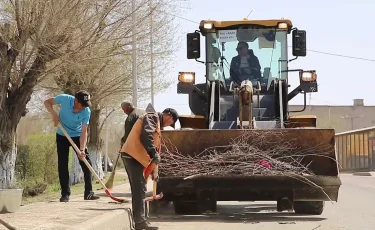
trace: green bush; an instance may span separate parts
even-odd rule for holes
[[[18,151],[16,165],[16,171],[19,179],[23,180],[34,181],[42,181],[48,184],[50,184],[58,182],[57,159],[56,147],[55,138],[55,134],[38,134],[30,136],[27,141],[27,145],[22,145],[18,146]]]
[[[43,181],[33,180],[25,180],[23,183],[24,192],[23,190],[24,195],[29,196],[36,196],[43,193],[46,189],[47,187],[47,183]]]
[[[47,184],[55,186],[58,191],[60,189],[58,177],[57,156],[57,151],[56,147],[55,134],[38,134],[29,136],[25,145],[18,145],[17,153],[16,166],[15,170],[16,170],[17,179],[24,189],[25,195],[35,196],[43,192],[46,188]],[[71,170],[73,157],[73,151],[70,147],[69,158],[69,171]]]
[[[49,184],[54,183],[58,181],[57,160],[56,144],[55,139],[55,134],[39,134],[37,135],[33,135],[28,138],[27,143],[29,147],[30,151],[29,164],[29,176],[36,179],[43,179],[43,181]]]
[[[17,154],[15,171],[16,173],[17,179],[24,181],[28,175],[27,176],[28,168],[28,161],[30,149],[28,145],[18,145]]]

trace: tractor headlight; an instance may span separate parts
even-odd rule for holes
[[[300,74],[300,78],[301,82],[315,82],[317,79],[317,75],[315,71],[301,71]]]
[[[178,80],[182,83],[195,84],[195,72],[179,72]]]
[[[211,23],[204,23],[203,26],[203,28],[209,30],[213,28],[213,24]]]
[[[278,26],[279,29],[287,29],[288,28],[288,24],[283,22],[284,23],[279,23]]]

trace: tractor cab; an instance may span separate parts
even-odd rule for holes
[[[209,126],[213,128],[213,123],[234,123],[242,116],[241,106],[246,106],[248,127],[252,127],[252,120],[257,121],[268,122],[273,127],[276,120],[281,121],[281,128],[288,118],[288,101],[300,93],[304,93],[305,98],[307,92],[317,92],[316,71],[292,70],[288,69],[288,63],[296,59],[300,56],[306,56],[306,32],[292,27],[292,22],[286,19],[274,20],[249,20],[245,19],[241,21],[218,21],[204,20],[200,22],[199,31],[187,34],[187,58],[203,63],[206,67],[206,83],[200,84],[195,84],[195,72],[180,72],[179,78],[178,93],[185,93],[190,95],[189,104],[192,111],[195,115],[205,116]],[[288,94],[288,72],[298,71],[300,76],[300,85]],[[292,32],[292,53],[296,58],[288,60],[288,36]],[[201,55],[201,34],[205,39],[205,61],[198,60]],[[249,99],[241,98],[246,94]],[[246,88],[247,93],[240,94]],[[238,124],[230,127],[238,128]]]

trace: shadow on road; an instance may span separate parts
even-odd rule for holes
[[[278,222],[281,224],[287,224],[295,222],[304,221],[322,221],[326,219],[318,216],[308,216],[298,215],[293,212],[276,212],[276,205],[270,204],[243,204],[239,203],[236,205],[218,205],[217,213],[207,213],[200,215],[174,215],[173,210],[172,204],[165,208],[163,208],[163,212],[155,215],[150,215],[150,222],[215,222],[236,223],[253,222],[251,223],[266,222]]]
[[[111,193],[113,196],[118,197],[122,197],[131,198],[131,193],[129,192],[125,192],[127,193]],[[102,192],[103,193],[96,193],[96,195],[101,197],[105,197],[109,196],[107,194]],[[146,196],[148,196],[152,195],[152,192],[148,192],[147,191]]]
[[[155,222],[191,222],[189,221],[198,222],[216,222],[237,223],[250,222],[254,223],[263,222],[277,222],[286,224],[294,222],[305,221],[311,221],[313,222],[320,221],[327,219],[320,216],[302,215],[298,215],[293,212],[276,212],[276,204],[255,203],[243,202],[239,202],[234,204],[218,204],[217,213],[205,213],[201,215],[176,215],[174,212],[172,203],[162,208],[157,215],[150,215],[150,221]],[[121,198],[131,198],[131,193],[112,193],[113,196]],[[103,197],[108,195],[104,193],[99,193],[96,195]],[[146,196],[151,196],[151,192],[148,192]]]
[[[120,210],[124,210],[124,207],[115,207],[113,208],[80,208],[83,210],[100,211],[111,211]]]

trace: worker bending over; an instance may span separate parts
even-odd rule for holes
[[[82,160],[85,157],[87,161],[92,166],[86,146],[87,142],[89,120],[90,122],[91,111],[89,107],[91,106],[90,93],[83,90],[78,90],[74,96],[66,94],[60,94],[52,98],[50,98],[44,101],[44,105],[51,115],[55,126],[60,122],[80,151],[76,153],[80,159],[79,163],[82,169],[84,176],[85,187],[84,192],[84,200],[95,200],[99,199],[99,196],[95,195],[92,189],[92,175],[90,170]],[[59,127],[56,132],[56,139],[58,162],[58,172],[61,190],[61,195],[60,202],[68,202],[71,194],[69,178],[69,149],[71,145],[69,141]],[[58,103],[61,107],[58,115],[53,107],[53,106]]]
[[[135,229],[139,230],[143,229],[148,230],[156,230],[159,228],[151,225],[146,219],[145,212],[145,200],[147,189],[147,182],[144,177],[143,172],[144,168],[150,164],[150,161],[156,164],[160,164],[160,155],[159,155],[161,144],[161,128],[168,126],[172,126],[179,118],[177,111],[171,108],[167,108],[161,113],[146,113],[139,118],[134,125],[121,150],[122,157],[131,188],[132,198],[133,217],[135,224]],[[156,178],[152,175],[152,180],[158,180],[158,175]]]

